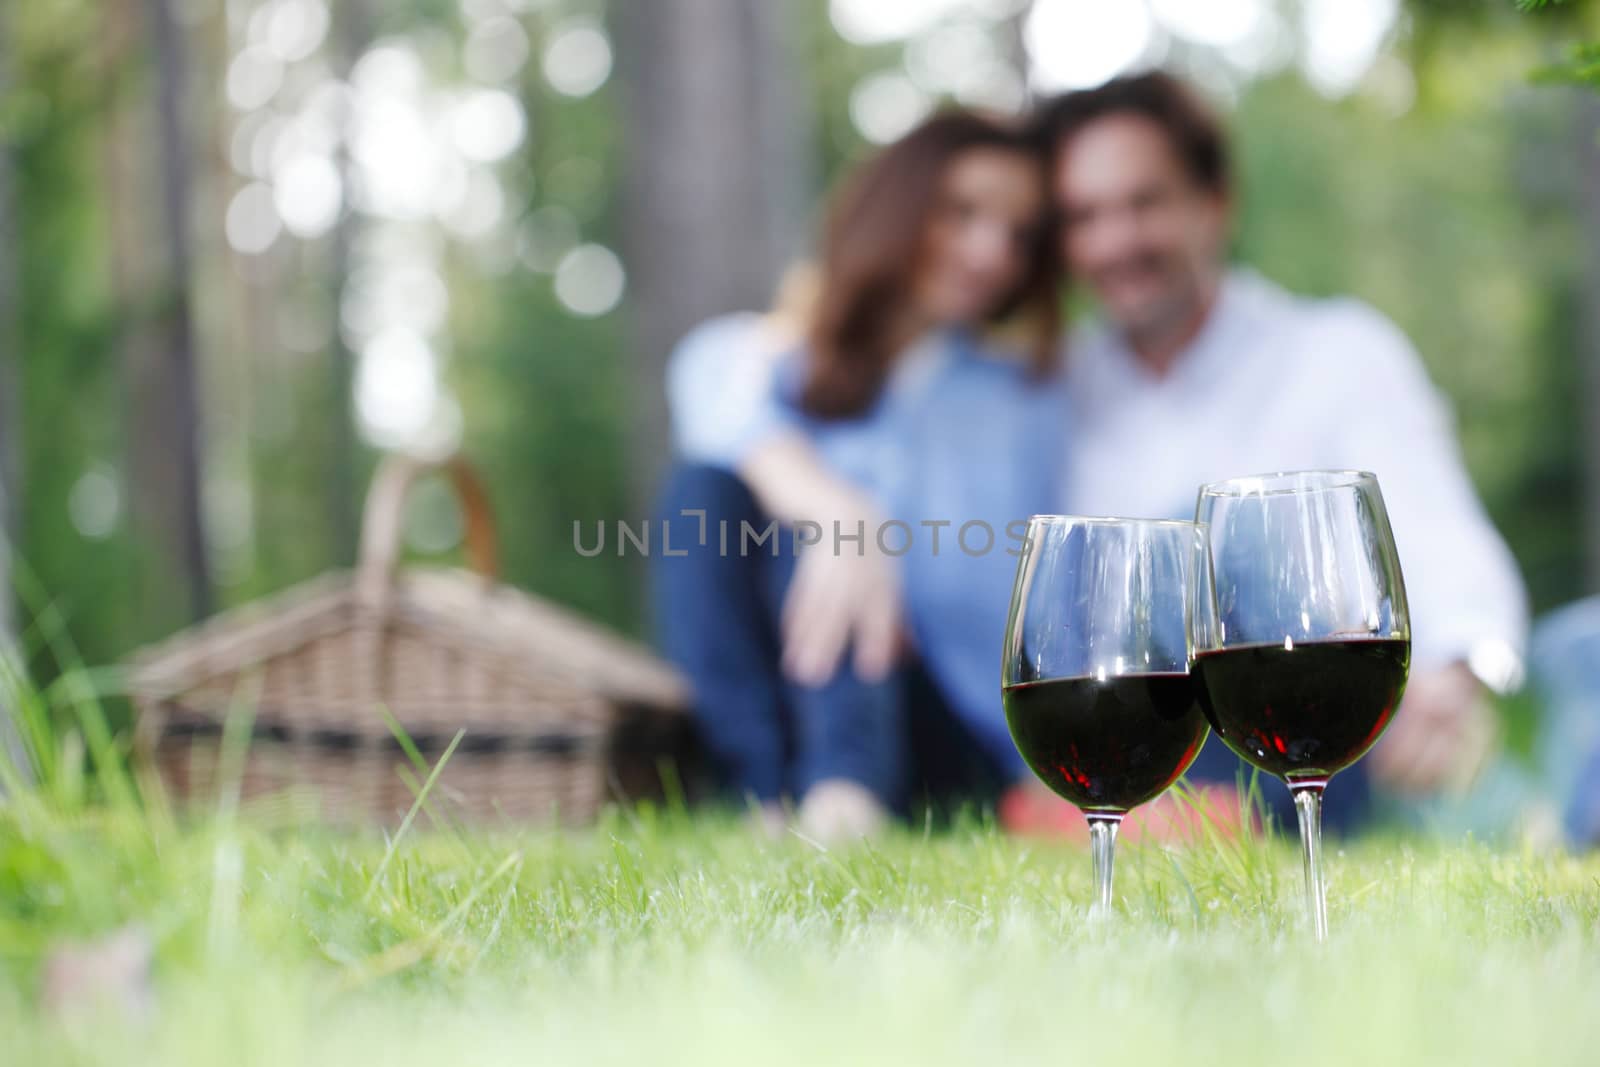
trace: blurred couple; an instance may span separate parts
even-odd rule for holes
[[[1470,780],[1493,751],[1496,719],[1487,694],[1518,683],[1528,618],[1524,591],[1513,561],[1470,486],[1446,407],[1402,332],[1358,300],[1305,300],[1227,261],[1234,196],[1228,139],[1218,118],[1188,85],[1157,71],[1046,101],[1022,122],[955,110],[934,116],[857,167],[831,197],[815,266],[791,274],[772,312],[721,317],[689,334],[672,359],[667,387],[680,460],[662,495],[662,514],[687,554],[655,561],[654,593],[662,644],[694,686],[701,729],[719,775],[762,827],[776,832],[790,821],[821,841],[867,834],[925,802],[993,804],[1008,830],[1075,833],[1077,813],[1034,783],[1009,740],[999,695],[999,650],[1015,566],[1015,523],[1037,512],[1190,519],[1199,483],[1258,471],[1353,467],[1378,473],[1408,577],[1414,632],[1412,683],[1382,743],[1329,793],[1328,824],[1350,830],[1370,816],[1372,791],[1426,797]],[[1237,819],[1239,762],[1213,738],[1189,774],[1217,819]],[[1064,337],[1061,313],[1069,287],[1094,298],[1096,317]],[[1281,782],[1263,781],[1267,803],[1288,806]],[[740,537],[776,523],[776,541]]]

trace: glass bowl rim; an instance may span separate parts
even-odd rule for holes
[[[1293,493],[1322,492],[1378,484],[1376,475],[1370,471],[1355,469],[1304,469],[1267,472],[1239,476],[1202,484],[1199,489],[1199,497],[1237,497],[1287,495]],[[1277,484],[1291,479],[1311,479],[1313,483]]]
[[[1155,519],[1128,517],[1045,513],[1029,516],[1028,525],[1053,525],[1141,526],[1164,527],[1203,528],[1207,526],[1206,522],[1193,519]]]

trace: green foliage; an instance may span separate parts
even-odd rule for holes
[[[1533,81],[1546,84],[1581,84],[1600,90],[1600,43],[1591,41],[1568,44],[1564,61],[1535,68]],[[1525,13],[1561,17],[1566,28],[1592,37],[1599,30],[1592,15],[1595,5],[1589,0],[1515,0],[1516,7]]]
[[[114,655],[133,616],[129,602],[131,546],[124,540],[98,544],[65,532],[69,495],[76,481],[89,467],[102,463],[115,470],[125,444],[121,434],[120,387],[113,355],[115,328],[101,252],[106,219],[101,209],[101,171],[96,125],[104,105],[79,51],[69,50],[46,18],[26,21],[18,82],[23,88],[5,99],[14,148],[17,231],[22,255],[18,301],[23,346],[17,379],[24,400],[17,442],[23,460],[19,496],[21,562],[60,598],[55,602],[72,617],[77,637],[99,661]]]
[[[1546,84],[1579,84],[1600,90],[1600,43],[1591,43],[1572,44],[1566,63],[1539,68],[1534,75],[1535,81]]]
[[[1582,240],[1570,223],[1577,177],[1571,165],[1568,102],[1559,94],[1526,91],[1526,76],[1557,36],[1576,33],[1589,7],[1571,2],[1521,16],[1503,0],[1412,2],[1413,36],[1430,47],[1410,54],[1414,93],[1407,109],[1404,75],[1334,104],[1286,75],[1243,88],[1237,119],[1245,181],[1240,256],[1298,290],[1358,293],[1394,316],[1413,338],[1458,412],[1470,467],[1545,608],[1580,593],[1580,374],[1575,358]],[[20,566],[48,596],[31,604],[64,620],[86,661],[106,664],[160,635],[133,596],[145,551],[123,519],[102,535],[73,521],[72,494],[88,472],[123,480],[128,428],[117,347],[134,309],[118,307],[109,281],[105,182],[110,106],[148,91],[142,60],[107,68],[104,49],[81,47],[99,31],[95,4],[25,5],[9,48],[18,87],[0,99],[0,126],[16,164],[21,267],[23,417]],[[575,318],[555,300],[550,275],[462,248],[445,259],[450,298],[448,379],[463,407],[467,450],[486,472],[500,521],[506,578],[630,630],[643,630],[642,564],[635,558],[580,559],[570,550],[572,521],[639,516],[650,487],[632,484],[633,412],[658,385],[635,372],[626,304],[600,319]],[[221,248],[222,202],[196,203],[206,397],[211,503],[230,503],[230,480],[250,506],[241,519],[249,553],[219,554],[219,600],[234,605],[348,561],[352,548],[336,521],[344,476],[360,490],[376,456],[363,447],[339,476],[329,466],[351,418],[327,348],[288,352],[278,339],[285,322],[335,319],[329,250],[313,241],[285,255],[273,298],[252,297]],[[626,163],[616,84],[576,101],[545,88],[536,62],[551,26],[594,5],[569,0],[540,6],[523,17],[534,57],[518,83],[532,135],[502,174],[511,209],[502,242],[514,252],[522,226],[541,207],[569,211],[580,239],[620,247],[618,182]],[[851,46],[831,30],[825,5],[801,5],[792,16],[793,48],[812,111],[817,193],[863,148],[849,116],[850,93],[864,75],[901,68],[902,45]],[[409,35],[445,76],[457,76],[461,27],[453,3],[375,5],[376,33]],[[218,97],[222,55],[196,54],[196,95]],[[238,348],[223,324],[244,306],[267,321]],[[199,125],[194,137],[204,157],[226,149],[225,125]],[[419,504],[421,518],[448,528],[448,501]],[[122,515],[138,486],[123,485]],[[196,48],[221,28],[208,22]],[[34,666],[58,670],[44,652]],[[1597,59],[1580,50],[1579,71]]]

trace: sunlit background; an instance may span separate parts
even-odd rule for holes
[[[1509,0],[844,0],[771,3],[730,0],[54,0],[0,11],[1,216],[6,357],[4,436],[11,457],[15,568],[35,656],[68,637],[90,662],[105,662],[196,617],[353,560],[364,482],[380,449],[439,455],[462,446],[486,474],[497,506],[507,578],[635,632],[646,619],[637,558],[580,559],[571,549],[572,521],[642,515],[666,449],[659,375],[672,341],[701,316],[762,303],[785,263],[805,254],[818,197],[845,162],[948,101],[1012,111],[1037,94],[1095,85],[1123,71],[1162,65],[1191,77],[1233,115],[1243,187],[1238,256],[1302,292],[1357,292],[1402,323],[1455,403],[1471,468],[1545,609],[1587,589],[1585,505],[1597,477],[1585,437],[1583,295],[1600,285],[1585,257],[1600,223],[1582,178],[1592,165],[1593,110],[1576,91],[1534,85],[1530,75],[1576,32],[1574,13],[1520,14]],[[452,500],[437,487],[416,498],[406,536],[417,555],[450,555],[462,533]]]

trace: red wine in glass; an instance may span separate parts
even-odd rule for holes
[[[1130,809],[1159,795],[1192,763],[1209,731],[1190,672],[1192,611],[1206,557],[1204,532],[1196,523],[1035,515],[1030,521],[1013,589],[1002,667],[1002,697],[1012,738],[1024,760],[1045,785],[1080,808],[1088,820],[1096,891],[1094,912],[1103,915],[1111,910],[1114,843],[1121,820]]]
[[[1208,572],[1193,612],[1194,672],[1204,713],[1223,741],[1247,762],[1286,781],[1296,802],[1311,919],[1318,941],[1327,937],[1326,901],[1321,868],[1321,803],[1330,778],[1362,757],[1379,738],[1396,713],[1406,682],[1410,655],[1410,628],[1404,583],[1389,521],[1375,475],[1358,471],[1304,471],[1242,477],[1201,487],[1195,518],[1206,530]]]
[[[1083,810],[1123,813],[1163,793],[1194,761],[1209,729],[1197,699],[1195,682],[1188,673],[1129,674],[1110,678],[1080,677],[1023,683],[1003,688],[1004,707],[1011,736],[1028,766],[1050,789]]]
[[[1410,653],[1409,640],[1392,638],[1361,638],[1266,645],[1244,645],[1197,653],[1194,669],[1202,709],[1220,738],[1244,760],[1284,779],[1328,777],[1356,762],[1375,743],[1392,718],[1405,687]]]

